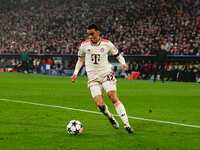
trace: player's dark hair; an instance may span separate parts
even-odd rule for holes
[[[96,24],[92,24],[88,26],[88,30],[95,29],[96,31],[100,31],[100,26],[99,28]]]

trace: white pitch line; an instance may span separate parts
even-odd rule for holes
[[[47,107],[58,108],[69,110],[79,111],[84,112],[96,114],[101,114],[103,113],[99,112],[87,110],[74,108],[61,106],[53,105],[43,104],[31,102],[24,101],[18,100],[4,99],[0,99],[0,101],[12,102],[17,103],[29,104],[34,105]],[[128,118],[133,119],[146,121],[155,122],[166,124],[171,124],[179,126],[182,126],[196,128],[200,128],[200,126],[198,125],[193,125],[180,123],[165,121],[158,120],[148,119],[136,117],[130,116],[128,116]],[[118,115],[114,115],[114,116],[118,116],[119,117]]]

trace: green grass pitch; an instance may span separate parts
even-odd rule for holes
[[[135,81],[131,81],[124,79],[118,79],[118,96],[125,106],[131,124],[135,130],[135,134],[131,135],[126,132],[119,117],[116,117],[120,124],[120,129],[114,129],[103,115],[74,110],[64,109],[69,107],[78,109],[99,112],[93,100],[87,87],[87,77],[79,77],[76,83],[71,83],[69,77],[51,76],[32,74],[10,73],[0,73],[0,149],[5,150],[200,150],[200,84],[196,83],[166,82],[167,83],[145,81],[141,80]],[[69,121],[75,119],[81,121],[85,131],[79,136],[70,136],[66,131],[66,126]],[[155,122],[147,120],[133,119],[134,117],[172,122],[189,125],[194,125],[192,127],[167,123]],[[114,106],[105,94],[105,102],[113,114],[116,114]],[[36,105],[29,103],[46,104],[43,106]],[[21,100],[28,103],[20,103]],[[148,112],[150,108],[153,112]],[[6,98],[11,101],[5,101]],[[54,106],[61,106],[64,108],[58,107]]]

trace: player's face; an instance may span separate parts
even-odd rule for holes
[[[100,31],[96,31],[95,29],[89,29],[91,30],[87,30],[88,35],[88,39],[92,41],[93,43],[97,43],[99,41],[100,37]]]

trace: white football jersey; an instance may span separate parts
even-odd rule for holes
[[[110,41],[105,39],[101,39],[96,45],[92,44],[90,40],[83,41],[79,49],[78,56],[80,57],[84,57],[85,59],[85,64],[87,73],[89,80],[92,78],[94,78],[103,74],[112,72],[112,67],[108,60],[108,56],[109,54],[116,55],[118,54],[118,50]]]

